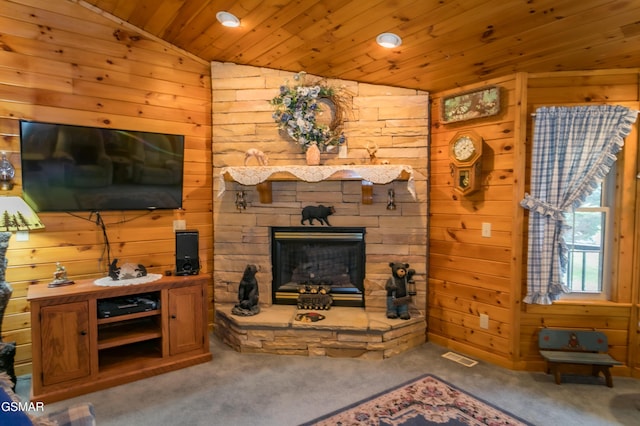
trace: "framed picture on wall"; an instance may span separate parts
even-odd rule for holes
[[[441,119],[443,123],[450,123],[491,116],[498,114],[500,111],[500,86],[487,86],[480,89],[450,96],[442,98],[441,113]]]

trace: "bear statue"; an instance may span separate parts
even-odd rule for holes
[[[409,304],[411,301],[411,295],[408,290],[408,283],[412,281],[412,278],[415,273],[415,269],[409,269],[409,263],[390,262],[389,265],[392,271],[392,275],[387,281],[385,288],[387,295],[387,309],[386,314],[387,318],[394,319],[399,318],[405,320],[410,319]]]
[[[307,220],[309,225],[313,225],[313,220],[316,219],[322,224],[326,224],[327,226],[331,226],[328,220],[328,216],[336,212],[333,206],[326,207],[323,205],[319,205],[317,206],[307,206],[303,208],[302,213],[302,217],[301,224],[304,225],[304,221]]]
[[[239,285],[238,294],[238,302],[232,309],[232,314],[240,316],[253,316],[260,312],[258,283],[255,277],[258,270],[257,266],[252,264],[248,264],[245,269]]]

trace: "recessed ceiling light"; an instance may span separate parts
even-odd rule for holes
[[[402,39],[397,35],[393,33],[382,33],[377,36],[376,40],[378,44],[386,48],[394,48],[400,46],[402,43]]]
[[[217,20],[224,26],[229,27],[238,27],[240,24],[240,20],[234,15],[228,12],[224,11],[219,11],[216,15]]]

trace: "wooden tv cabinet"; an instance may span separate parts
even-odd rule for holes
[[[84,280],[64,287],[50,288],[45,284],[29,286],[27,298],[31,307],[32,353],[32,382],[31,399],[44,402],[53,402],[204,362],[211,360],[207,327],[207,285],[211,278],[207,275],[190,276],[168,276],[149,283],[121,286],[97,286],[93,280]],[[158,300],[157,307],[148,311],[98,318],[98,302],[113,298],[141,296],[148,295]]]

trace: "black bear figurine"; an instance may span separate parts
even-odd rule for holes
[[[333,206],[326,207],[323,205],[316,206],[308,206],[304,207],[302,211],[302,216],[301,223],[303,226],[306,219],[309,223],[309,225],[313,225],[313,220],[316,219],[322,224],[327,224],[325,225],[331,226],[328,220],[328,216],[334,214],[335,210]]]
[[[242,316],[250,316],[258,314],[260,312],[258,283],[255,276],[258,271],[257,265],[249,264],[246,267],[239,285],[238,292],[238,302],[232,309],[232,314]]]
[[[411,301],[411,294],[408,288],[408,283],[412,281],[415,271],[414,269],[409,269],[409,263],[389,262],[392,271],[392,275],[387,281],[385,288],[387,292],[387,308],[386,317],[392,319],[399,318],[405,320],[410,319],[409,304]]]

